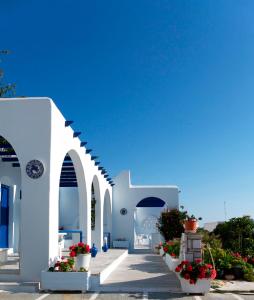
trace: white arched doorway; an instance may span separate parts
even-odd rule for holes
[[[161,212],[165,206],[165,201],[159,198],[155,197],[146,197],[140,201],[136,206],[134,213],[134,249],[151,249],[152,245],[152,239],[153,235],[159,235],[156,224]]]
[[[77,152],[71,149],[65,156],[62,166],[59,184],[59,226],[60,240],[63,239],[61,246],[63,248],[68,249],[70,245],[82,241],[86,241],[87,237],[87,231],[85,226],[87,217],[87,201],[86,184],[84,172],[81,161]]]

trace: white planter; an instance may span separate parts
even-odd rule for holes
[[[163,256],[164,252],[163,247],[161,247],[160,250],[160,255]]]
[[[167,265],[171,271],[175,271],[175,269],[179,264],[180,263],[179,260],[180,259],[174,258],[168,254],[164,255],[166,256],[165,261]]]
[[[89,269],[90,262],[91,258],[91,254],[90,253],[88,254],[78,254],[76,258],[75,259],[75,268],[78,272],[80,269],[81,268],[83,268],[88,271]]]
[[[128,249],[129,247],[129,241],[121,241],[113,240],[113,248],[121,248]]]
[[[80,291],[85,292],[89,289],[90,273],[88,272],[54,272],[42,271],[41,274],[41,287],[40,285],[41,290],[45,290],[60,291],[62,290],[67,291]]]
[[[180,280],[181,286],[182,291],[188,294],[204,294],[209,292],[211,285],[211,279],[198,279],[196,283],[197,284],[191,284],[190,285],[189,280],[186,280],[178,275]]]

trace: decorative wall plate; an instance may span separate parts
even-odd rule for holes
[[[37,178],[41,177],[44,172],[44,167],[42,162],[38,160],[32,160],[28,162],[26,166],[26,172],[29,177],[33,179],[37,179]]]
[[[126,208],[122,208],[120,211],[121,216],[122,215],[126,215],[127,213],[127,209]]]

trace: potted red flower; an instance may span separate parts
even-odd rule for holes
[[[201,293],[203,294],[208,292],[210,288],[211,284],[211,280],[215,279],[216,277],[216,271],[213,267],[212,265],[203,263],[201,259],[199,259],[192,262],[190,262],[186,260],[181,262],[177,267],[176,266],[175,272],[179,274],[179,280],[180,278],[181,285],[183,292],[190,293]]]
[[[201,217],[197,218],[193,215],[189,216],[187,214],[187,217],[185,221],[184,222],[185,233],[186,232],[196,233],[198,226],[198,220],[202,220],[202,218]]]
[[[196,233],[198,226],[198,220],[202,220],[202,218],[201,217],[197,218],[193,215],[188,215],[188,212],[183,210],[184,208],[184,206],[180,206],[181,210],[181,219],[184,226],[184,228],[185,232]]]
[[[91,257],[90,251],[90,247],[89,245],[82,242],[80,242],[80,243],[72,245],[69,249],[70,251],[69,256],[75,258],[75,267],[77,271],[81,269],[89,270],[89,266]]]

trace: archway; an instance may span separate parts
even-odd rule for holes
[[[112,210],[110,198],[110,194],[108,190],[107,189],[104,196],[103,215],[103,236],[104,238],[107,242],[108,247],[110,248],[111,244],[112,224]]]
[[[81,162],[79,156],[74,150],[70,150],[66,155],[63,162],[61,172],[59,184],[59,243],[60,249],[68,250],[69,246],[73,244],[78,242],[87,240],[87,231],[85,227],[87,215],[87,203],[86,184],[83,170]]]
[[[20,218],[21,214],[22,182],[20,164],[18,157],[11,143],[2,136],[0,136],[0,248],[8,249],[7,259],[0,266],[0,273],[9,272],[12,268],[12,272],[19,271],[20,267],[19,259],[20,257]]]
[[[151,249],[152,245],[152,239],[155,239],[155,235],[159,235],[156,225],[158,217],[165,206],[165,201],[159,198],[155,197],[147,197],[138,202],[134,211],[134,249]]]
[[[102,215],[101,202],[100,189],[99,182],[97,176],[94,176],[91,186],[91,241],[92,245],[93,243],[97,246],[99,251],[101,251],[102,243],[102,237],[103,239],[102,232]]]

